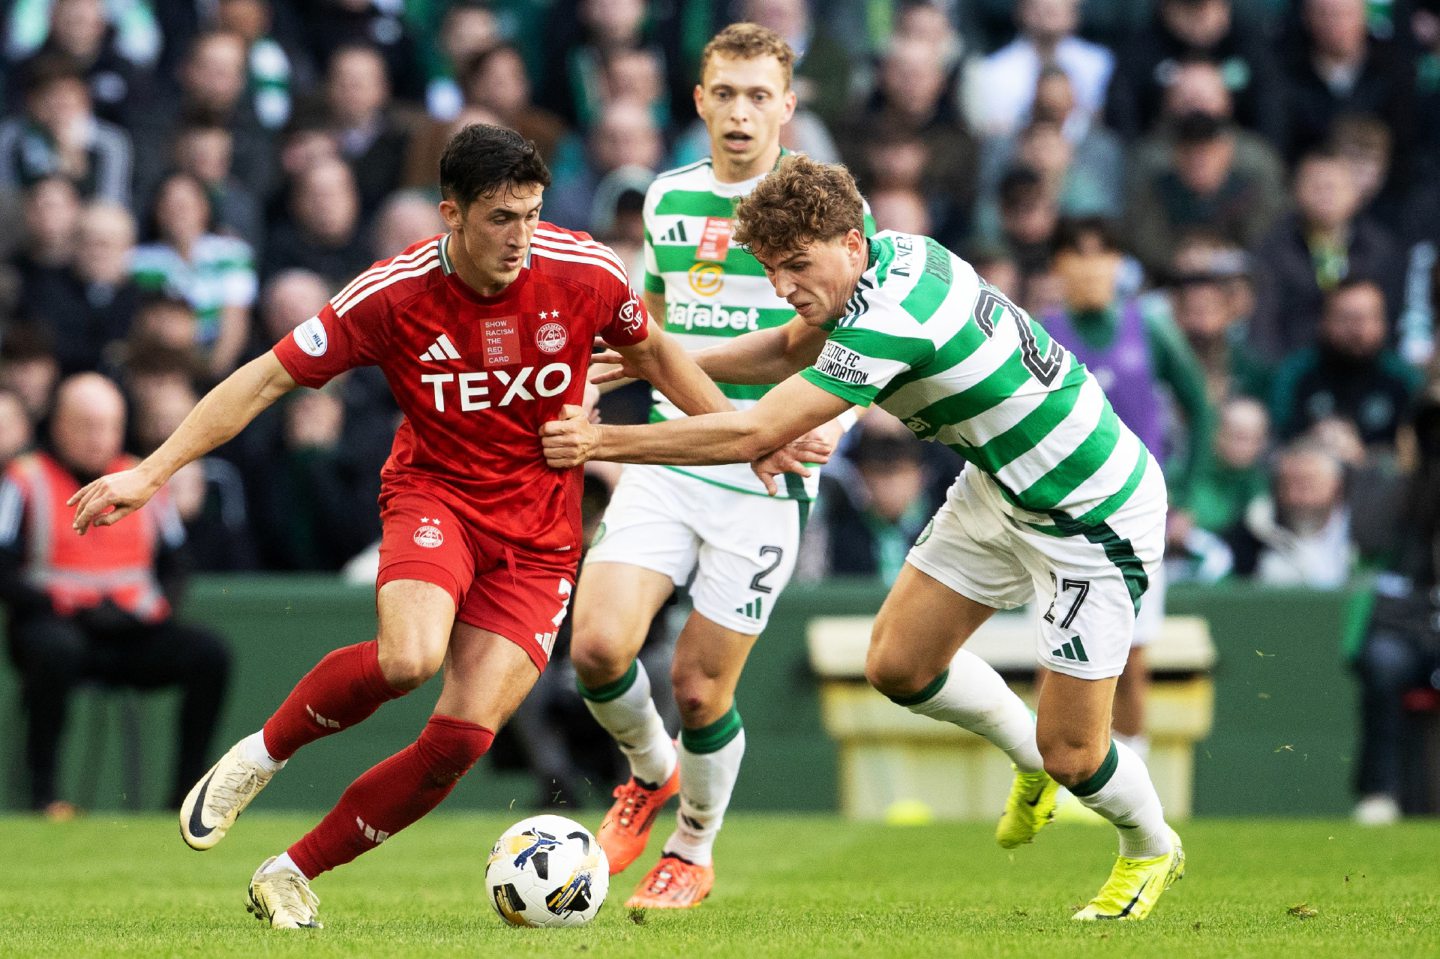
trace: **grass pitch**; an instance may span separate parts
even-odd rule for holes
[[[21,817],[1,818],[0,955],[7,957],[173,956],[438,957],[782,957],[1089,956],[1120,957],[1440,956],[1440,823],[1413,823],[1372,831],[1333,821],[1204,821],[1182,824],[1190,870],[1142,924],[1078,924],[1068,918],[1101,884],[1113,862],[1114,840],[1107,828],[1061,823],[1049,827],[1034,844],[1009,853],[996,847],[986,824],[898,827],[852,824],[828,817],[732,816],[720,841],[716,892],[694,912],[633,914],[621,906],[651,857],[614,879],[609,900],[595,923],[581,929],[527,930],[505,928],[486,901],[482,874],[489,845],[520,814],[433,816],[347,867],[317,880],[325,930],[286,932],[264,928],[242,908],[247,880],[258,863],[302,834],[313,818],[250,813],[218,849],[198,855],[182,845],[173,817],[118,817],[100,814],[63,826]],[[579,817],[594,829],[598,813]]]

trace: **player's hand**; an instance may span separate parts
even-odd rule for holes
[[[541,433],[543,451],[548,465],[556,469],[568,469],[588,462],[599,443],[600,435],[599,427],[589,422],[587,412],[580,406],[567,404],[562,407],[561,418],[542,424]]]
[[[832,449],[826,442],[811,438],[812,434],[807,434],[751,463],[752,470],[761,481],[769,495],[774,496],[780,491],[776,478],[785,473],[791,473],[807,478],[811,476],[810,465],[823,465],[829,461]]]
[[[597,385],[629,379],[643,379],[638,370],[628,364],[624,356],[608,346],[602,338],[596,337],[594,342],[598,352],[592,352],[589,382]]]
[[[109,526],[143,506],[154,494],[160,485],[138,469],[131,469],[100,477],[83,487],[69,498],[66,505],[77,507],[72,524],[75,531],[82,537],[90,526]]]
[[[598,406],[601,396],[598,387],[592,383],[586,383],[583,393],[581,408],[585,413],[588,423],[597,424],[601,422],[601,414]]]

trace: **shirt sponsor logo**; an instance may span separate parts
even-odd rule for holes
[[[510,405],[517,400],[532,401],[559,395],[571,384],[574,373],[566,363],[553,363],[542,367],[525,366],[516,371],[496,370],[422,375],[421,382],[432,386],[434,409],[442,414],[447,408],[447,398],[458,398],[460,410],[465,413]]]
[[[688,282],[691,290],[699,296],[710,297],[717,295],[724,286],[724,269],[717,263],[696,263],[688,270]]]
[[[667,302],[667,327],[687,330],[702,329],[731,330],[748,332],[758,330],[759,311],[755,308],[728,310],[717,305],[706,303],[687,303]]]
[[[558,323],[551,322],[543,325],[536,331],[536,344],[541,351],[548,354],[555,354],[565,347],[568,340],[568,334],[564,326]]]
[[[853,385],[864,385],[867,379],[865,370],[861,367],[862,359],[861,355],[833,341],[827,342],[815,364],[816,369],[823,374]]]
[[[328,349],[328,337],[323,324],[318,317],[313,317],[296,327],[293,333],[293,338],[301,350],[312,357],[322,357]]]

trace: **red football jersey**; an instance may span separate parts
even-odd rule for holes
[[[647,337],[647,312],[630,290],[622,263],[612,250],[588,237],[541,222],[534,235],[528,261],[515,281],[498,296],[482,297],[456,275],[448,253],[449,234],[425,240],[362,274],[274,348],[279,361],[299,384],[316,388],[347,369],[367,365],[380,366],[404,415],[382,474],[381,502],[402,489],[420,488],[443,496],[450,505],[506,541],[533,550],[568,550],[580,547],[581,470],[552,470],[544,461],[539,435],[542,423],[559,417],[562,405],[581,403],[595,334],[614,345],[633,345]]]

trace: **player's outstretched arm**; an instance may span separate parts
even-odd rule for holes
[[[144,505],[177,470],[234,437],[247,423],[297,384],[271,351],[239,368],[202,398],[172,434],[159,448],[132,469],[106,475],[84,486],[66,502],[77,508],[72,527],[82,536],[90,525],[109,526]]]
[[[778,383],[815,362],[828,335],[826,330],[811,326],[797,316],[781,326],[745,334],[693,355],[697,363],[714,381],[725,383],[763,385]]]
[[[627,369],[632,370],[638,378],[647,380],[688,416],[732,410],[732,405],[713,380],[706,375],[677,341],[652,322],[647,338],[633,345],[616,347]]]
[[[768,455],[843,413],[853,404],[814,385],[799,376],[792,376],[765,395],[756,405],[744,411],[697,416],[643,426],[611,426],[590,424],[579,415],[579,407],[567,408],[567,418],[543,424],[541,434],[547,462],[554,468],[568,468],[595,459],[624,462],[681,465],[705,465],[754,461]],[[824,461],[822,455],[813,457],[812,462]]]

